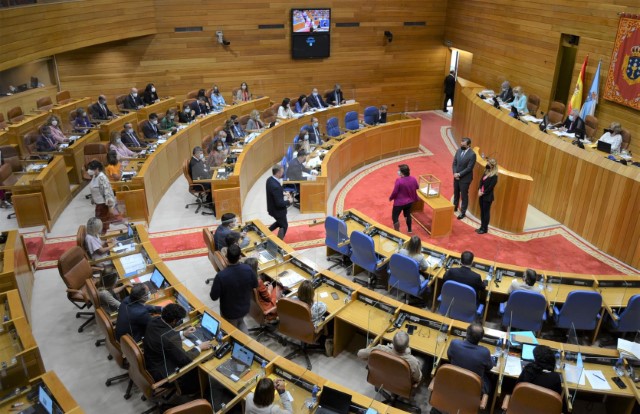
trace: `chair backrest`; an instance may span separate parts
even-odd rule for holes
[[[202,148],[205,155],[208,155],[210,153],[209,148],[213,140],[213,137],[210,135],[205,135],[202,139],[201,144],[201,148]]]
[[[364,109],[364,123],[368,125],[373,125],[377,123],[379,118],[379,111],[377,107],[374,106],[370,106]]]
[[[312,126],[310,125],[303,125],[300,129],[299,135],[304,135],[305,132],[310,133],[313,131]]]
[[[22,171],[22,166],[20,160],[20,155],[18,150],[15,146],[11,145],[0,146],[0,153],[2,164],[9,164],[14,172]]]
[[[198,188],[200,187],[194,187],[192,178],[189,172],[189,164],[190,160],[188,159],[184,159],[182,171],[183,169],[183,174],[188,183],[188,188],[190,193],[196,195],[200,192]]]
[[[377,262],[377,257],[375,251],[375,245],[373,240],[370,236],[358,231],[353,231],[350,236],[350,242],[352,251],[351,260],[355,264],[370,272],[374,272],[376,270]]]
[[[37,153],[36,147],[36,143],[40,136],[40,132],[36,130],[31,130],[23,135],[23,140],[24,148],[28,154],[25,155],[32,155]]]
[[[207,400],[203,399],[197,399],[166,410],[163,414],[210,414],[213,412],[211,406]]]
[[[70,102],[71,100],[70,92],[66,90],[65,90],[58,92],[56,95],[56,102],[59,104],[64,104]]]
[[[617,325],[617,330],[621,332],[635,332],[640,330],[640,294],[636,294],[629,299],[627,306],[623,312],[620,315]]]
[[[283,180],[287,180],[288,178],[288,167],[289,161],[287,158],[287,156],[284,156],[281,161],[281,165],[283,169],[283,174],[282,178]]]
[[[368,371],[367,378],[367,382],[373,385],[376,389],[382,387],[387,391],[405,398],[410,398],[412,394],[413,389],[411,369],[407,361],[391,353],[379,350],[373,350],[369,355],[367,367]]]
[[[124,112],[128,111],[124,108],[124,102],[128,95],[126,94],[122,94],[124,95],[120,95],[116,96],[116,101],[115,99],[116,105],[117,107],[120,112]]]
[[[533,116],[537,116],[536,115],[539,109],[540,103],[540,97],[536,95],[532,94],[528,96],[527,103],[527,109],[529,113]]]
[[[102,309],[96,307],[95,312],[96,325],[99,331],[105,338],[105,345],[109,354],[121,368],[125,368],[125,361],[118,341],[116,340],[113,325],[106,312]]]
[[[99,295],[98,290],[92,278],[88,278],[85,285],[88,298],[91,303],[95,309],[101,309],[102,306]]]
[[[561,328],[569,329],[573,326],[579,330],[594,330],[597,324],[597,318],[602,306],[602,298],[599,292],[591,291],[584,291],[576,290],[570,292],[557,317],[556,325]]]
[[[506,414],[518,414],[522,413],[531,414],[561,414],[563,403],[561,396],[557,393],[549,389],[529,383],[521,382],[516,385],[511,396],[507,409]]]
[[[391,256],[389,263],[389,285],[401,291],[415,296],[419,295],[421,288],[421,281],[418,263],[413,258],[396,253]]]
[[[91,161],[96,160],[100,161],[105,167],[107,164],[107,155],[109,147],[109,142],[94,142],[92,143],[86,143],[83,148],[84,158],[84,164],[85,168],[83,171],[83,177],[85,180],[89,180],[92,178],[86,172],[86,167]]]
[[[4,129],[8,127],[8,125],[6,121],[3,113],[0,113],[0,129]]]
[[[563,120],[565,111],[565,104],[555,101],[552,102],[548,112],[548,119],[549,123],[554,124],[561,122]]]
[[[92,276],[92,269],[87,259],[86,259],[84,250],[77,246],[73,246],[59,257],[57,265],[59,273],[68,289],[81,289]]]
[[[344,221],[332,216],[327,216],[324,224],[325,228],[325,242],[326,246],[344,255],[349,255],[351,249],[349,243],[339,247],[339,244],[349,239],[347,232],[347,227]]]
[[[326,129],[327,136],[328,135],[332,137],[336,137],[340,135],[341,135],[341,133],[337,117],[332,117],[327,120]]]
[[[356,111],[350,111],[345,114],[345,128],[348,130],[355,130],[359,129],[358,114]]]
[[[502,321],[503,326],[510,326],[515,329],[533,331],[540,331],[547,304],[545,297],[541,293],[529,291],[513,291],[509,297],[505,309]]]
[[[475,373],[451,364],[446,364],[439,367],[436,373],[433,384],[433,389],[431,395],[430,404],[437,409],[443,412],[465,414],[477,414],[481,403],[482,395],[482,382],[480,377]]]
[[[245,129],[248,122],[250,118],[250,115],[247,114],[240,117],[239,117],[238,121],[242,128]]]
[[[293,147],[291,146],[289,146],[286,153],[286,158],[289,162],[290,161],[293,159]]]
[[[215,266],[217,266],[219,270],[220,271],[224,270],[228,265],[228,262],[226,258],[221,252],[221,251],[216,250],[213,255],[213,259],[215,263],[214,267]]]
[[[198,95],[198,90],[193,90],[189,92],[188,92],[186,96],[187,99],[196,99]]]
[[[236,99],[237,94],[240,89],[241,88],[233,88],[232,91],[232,101],[235,101]]]
[[[202,229],[203,239],[207,248],[208,252],[208,256],[209,260],[213,266],[215,271],[218,272],[220,271],[215,260],[214,261],[215,244],[214,237],[209,229],[205,227]]]
[[[50,97],[49,96],[45,96],[38,99],[36,102],[37,109],[45,111],[47,111],[53,108],[53,103]]]
[[[269,124],[275,121],[276,121],[277,112],[270,108],[267,109],[261,113],[261,118],[264,123]]]
[[[260,304],[258,289],[253,288],[250,303],[250,308],[249,315],[257,324],[262,325],[266,322],[266,315]]]
[[[277,303],[277,311],[279,319],[278,331],[284,335],[309,344],[314,343],[316,339],[314,327],[311,317],[311,313],[309,308],[306,303],[296,299],[282,298]]]
[[[25,117],[21,108],[21,107],[17,106],[12,108],[7,111],[7,115],[8,121],[12,123],[16,123],[22,121]]]
[[[130,379],[144,395],[145,397],[150,398],[153,394],[153,388],[154,380],[147,370],[145,364],[143,354],[138,345],[129,334],[125,334],[120,339],[120,343],[121,351],[128,363],[128,371]]]
[[[594,141],[595,135],[597,131],[598,125],[598,120],[595,116],[589,115],[587,115],[584,121],[585,121],[585,129],[586,137],[588,138],[592,141]]]
[[[191,103],[195,102],[197,100],[192,98],[191,99],[187,99],[182,102],[182,107],[180,107],[184,110],[185,107],[190,107]]]
[[[628,149],[630,144],[631,137],[631,133],[626,129],[622,129],[621,134],[622,138],[621,149]]]
[[[441,294],[441,302],[438,311],[441,315],[446,315],[449,311],[449,316],[454,319],[467,322],[471,322],[475,319],[477,306],[476,301],[477,296],[475,291],[471,286],[454,281],[448,281],[444,283]]]
[[[17,181],[17,177],[13,175],[13,172],[10,164],[7,163],[0,166],[0,185],[3,186],[10,186],[16,183]]]

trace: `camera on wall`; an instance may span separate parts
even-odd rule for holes
[[[230,41],[227,41],[224,37],[223,31],[216,31],[217,42],[222,45],[226,46],[230,45]]]

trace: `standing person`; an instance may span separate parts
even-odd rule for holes
[[[103,223],[102,230],[103,235],[108,229],[111,222],[121,219],[116,207],[116,199],[108,178],[104,172],[104,166],[99,160],[92,160],[87,167],[87,173],[92,178],[89,184],[92,200],[95,205],[95,217],[99,218]]]
[[[488,227],[490,219],[490,213],[491,205],[494,200],[494,189],[498,181],[498,168],[496,160],[491,158],[487,160],[485,171],[480,181],[478,193],[481,213],[481,224],[479,229],[476,229],[476,233],[480,234],[484,234],[488,232]]]
[[[468,192],[470,184],[473,179],[473,170],[476,160],[476,156],[474,151],[470,149],[471,142],[470,138],[465,137],[461,139],[461,144],[459,149],[454,156],[452,166],[454,181],[454,212],[458,211],[458,203],[462,197],[462,202],[460,208],[460,213],[457,218],[462,219],[466,216],[466,212],[468,205]]]
[[[220,312],[222,317],[237,328],[246,333],[249,332],[244,321],[244,317],[249,313],[252,294],[254,289],[258,288],[257,280],[252,269],[246,264],[239,262],[241,254],[241,248],[236,244],[227,247],[227,252],[226,257],[229,264],[226,268],[217,273],[214,279],[210,293],[210,298],[215,301],[220,299]]]
[[[447,113],[448,112],[447,108],[447,104],[450,99],[452,107],[454,102],[455,83],[456,85],[455,75],[455,71],[451,70],[444,80],[444,90],[445,96],[443,106],[443,112]]]
[[[389,198],[391,202],[393,199],[392,219],[394,228],[397,232],[400,229],[399,218],[401,212],[403,213],[406,221],[408,233],[412,233],[411,205],[417,200],[417,195],[416,191],[420,188],[415,177],[410,176],[410,171],[409,166],[405,164],[401,164],[399,167],[398,174],[399,178],[396,179],[393,191]]]
[[[269,228],[270,231],[274,231],[278,227],[278,238],[284,239],[288,227],[287,216],[287,209],[291,203],[291,198],[284,195],[284,189],[281,182],[284,172],[284,168],[279,164],[277,164],[272,167],[272,176],[268,178],[266,183],[267,205],[268,214],[276,220]]]

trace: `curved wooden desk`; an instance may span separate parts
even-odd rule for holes
[[[472,138],[472,146],[479,146],[484,153],[497,159],[498,164],[509,170],[533,177],[531,205],[563,224],[602,250],[635,267],[640,267],[640,209],[640,168],[627,166],[607,160],[604,153],[581,149],[553,135],[541,132],[536,125],[527,125],[508,116],[506,112],[495,108],[483,101],[476,95],[481,89],[473,86],[465,87],[462,81],[457,87],[452,123],[456,140],[466,136]]]

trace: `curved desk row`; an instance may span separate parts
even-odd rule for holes
[[[545,134],[534,124],[527,125],[508,116],[506,111],[496,109],[475,95],[483,89],[474,84],[467,87],[463,79],[457,88],[452,121],[453,131],[457,140],[465,136],[472,138],[472,145],[480,147],[481,151],[497,159],[498,164],[514,172],[531,176],[533,180],[531,196],[531,205],[563,224],[602,250],[635,267],[640,267],[640,221],[636,219],[640,214],[640,169],[632,165],[627,166],[607,160],[602,152],[581,149],[552,134]]]

